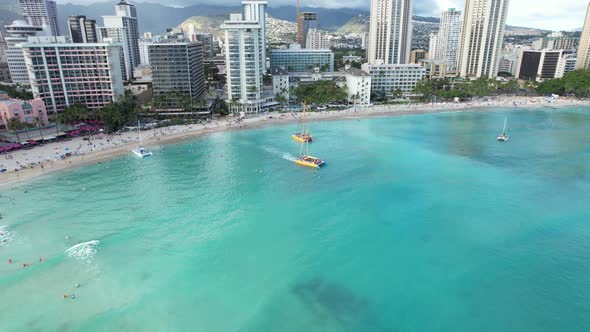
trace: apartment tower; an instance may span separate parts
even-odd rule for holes
[[[57,15],[57,9],[56,2],[52,0],[20,0],[21,12],[26,22],[30,25],[41,27],[48,25],[51,35],[56,36],[62,35],[60,33]]]
[[[589,3],[584,24],[582,32],[580,39],[580,43],[578,49],[576,69],[590,70],[590,3]]]
[[[410,56],[412,33],[412,0],[371,0],[370,24],[368,50],[368,64],[408,64]]]
[[[509,0],[466,0],[464,14],[463,25],[459,50],[458,70],[461,77],[466,78],[495,77],[497,73],[501,56],[505,29],[505,25],[509,2]]]

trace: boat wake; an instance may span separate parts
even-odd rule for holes
[[[10,232],[9,228],[8,230],[8,225],[3,225],[5,226],[0,226],[0,247],[6,245],[13,240],[15,236],[13,232]]]
[[[264,146],[263,149],[265,151],[274,155],[279,156],[284,159],[290,161],[295,161],[296,159],[296,157],[288,153],[283,152],[276,148],[268,146]]]
[[[97,251],[97,247],[100,241],[96,240],[92,240],[86,242],[80,243],[73,246],[66,250],[65,249],[65,253],[70,257],[75,258],[81,260],[91,260],[96,255]]]

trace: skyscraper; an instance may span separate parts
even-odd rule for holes
[[[99,32],[101,40],[117,43],[121,43],[123,48],[124,64],[124,73],[127,79],[132,78],[133,68],[140,64],[139,37],[137,14],[135,6],[128,4],[125,0],[121,0],[115,7],[115,16],[103,16],[104,23],[104,27],[99,28]]]
[[[263,66],[263,70],[266,71],[267,50],[266,43],[266,15],[267,1],[255,0],[242,0],[243,10],[243,19],[246,21],[254,21],[259,23],[260,25],[262,40],[261,38]]]
[[[29,74],[32,92],[35,97],[43,99],[48,111],[61,112],[68,106],[79,103],[95,110],[103,108],[110,103],[117,100],[124,92],[120,63],[120,48],[117,44],[101,43],[66,43],[65,37],[39,37],[29,38],[28,42],[23,45],[23,51]]]
[[[68,27],[70,36],[73,43],[97,43],[98,41],[96,24],[96,20],[87,19],[86,16],[70,16],[68,19]]]
[[[437,58],[442,60],[448,64],[450,70],[456,70],[458,59],[458,50],[460,41],[461,27],[461,11],[456,11],[454,7],[441,13],[440,29],[438,35],[437,49],[435,53]]]
[[[230,20],[224,22],[220,27],[224,32],[224,42],[226,61],[228,102],[232,111],[255,113],[261,111],[264,101],[262,97],[263,77],[266,65],[265,34],[263,14],[266,8],[266,1],[244,1],[244,12],[239,14],[230,14]],[[261,13],[258,15],[251,15],[255,12]]]
[[[59,24],[58,23],[56,2],[52,0],[20,0],[21,12],[26,22],[30,25],[41,27],[45,25],[49,27],[52,36],[60,36]]]
[[[461,77],[466,78],[476,78],[485,77],[492,78],[496,76],[500,60],[505,29],[505,25],[509,2],[509,0],[466,0],[459,52],[458,70]]]
[[[369,31],[368,60],[368,64],[407,64],[409,60],[411,48],[412,30],[412,0],[371,0],[370,27]]]
[[[432,59],[438,59],[439,57],[438,53],[437,53],[439,42],[439,33],[437,32],[433,32],[435,33],[430,33],[429,38],[429,58]]]
[[[306,47],[308,34],[310,30],[317,30],[317,13],[313,12],[303,12],[299,14],[297,22],[297,43],[301,45],[301,47]]]
[[[170,32],[167,36],[163,36],[159,42],[155,42],[148,45],[149,60],[152,71],[152,76],[153,94],[157,96],[162,96],[164,105],[170,107],[177,108],[182,107],[181,102],[176,96],[172,96],[169,94],[179,94],[189,97],[190,100],[197,100],[205,93],[205,81],[203,63],[203,47],[202,43],[192,42],[188,41],[181,33],[175,34]]]
[[[28,37],[35,36],[43,31],[43,27],[28,24],[24,21],[20,20],[16,20],[10,25],[5,26],[6,35],[5,39],[7,44],[5,53],[11,77],[13,83],[22,84],[30,84],[24,56],[21,44],[28,42]]]
[[[578,49],[576,69],[581,69],[590,70],[590,3],[589,3],[584,24],[580,39],[580,43]]]

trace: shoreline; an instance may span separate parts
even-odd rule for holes
[[[80,137],[27,150],[19,150],[6,155],[0,155],[0,162],[8,171],[0,174],[0,187],[19,183],[48,174],[72,169],[110,160],[129,153],[137,144],[138,136],[136,132],[128,132],[119,136],[97,135],[86,141]],[[452,103],[401,105],[380,105],[361,110],[349,109],[338,111],[309,112],[308,121],[327,121],[379,117],[387,117],[439,113],[480,112],[491,111],[496,108],[504,108],[517,109],[542,107],[547,108],[556,108],[578,106],[590,106],[590,102],[572,98],[561,98],[550,103],[544,102],[538,97],[498,97],[485,101],[456,104]],[[186,125],[160,128],[141,131],[145,147],[170,144],[219,132],[253,129],[274,125],[288,124],[299,120],[299,115],[295,113],[268,113],[260,117],[248,118],[238,122],[235,118],[222,118],[206,124]],[[64,159],[59,157],[68,152],[74,154]],[[17,171],[14,170],[20,167],[25,167]]]

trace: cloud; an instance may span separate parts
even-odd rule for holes
[[[559,0],[559,5],[556,5],[557,0],[510,0],[507,20],[507,24],[511,25],[554,30],[571,30],[582,27],[588,3],[586,0]],[[464,8],[464,0],[436,0],[439,10],[443,10],[447,8],[454,7],[460,9]],[[415,0],[418,2],[423,0]]]
[[[582,27],[588,4],[588,0],[558,0],[559,5],[556,5],[557,0],[510,0],[507,23],[513,25],[558,30],[571,30]],[[464,0],[414,0],[414,14],[422,16],[433,16],[438,17],[441,11],[452,7],[462,10],[464,6]],[[356,8],[368,10],[370,6],[370,0],[301,0],[302,6],[329,8]],[[150,2],[179,7],[202,3],[224,5],[239,5],[242,0],[129,0],[133,2]],[[267,0],[272,7],[295,4],[295,0]],[[69,3],[87,4],[94,1],[90,0],[56,0],[60,3]],[[102,2],[105,0],[97,0],[93,2]]]

